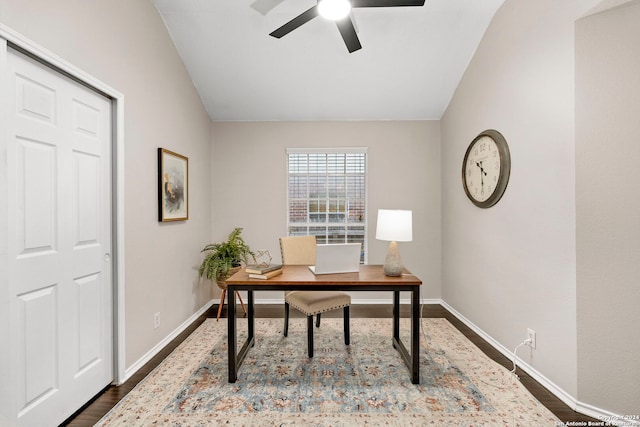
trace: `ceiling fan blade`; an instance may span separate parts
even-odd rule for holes
[[[294,30],[319,15],[318,14],[317,5],[315,5],[295,18],[285,24],[272,32],[270,35],[276,38],[280,38]]]
[[[263,15],[265,15],[278,5],[285,0],[256,0],[249,6]]]
[[[413,6],[422,6],[425,4],[425,0],[352,0],[351,3],[353,8],[374,7],[390,7]]]
[[[341,35],[349,52],[352,53],[362,48],[354,26],[350,18],[348,17],[343,19],[336,22]]]

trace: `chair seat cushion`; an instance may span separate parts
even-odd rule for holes
[[[344,307],[350,305],[351,301],[350,295],[339,291],[293,291],[285,294],[285,301],[293,307],[308,316]]]

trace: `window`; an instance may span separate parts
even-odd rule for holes
[[[304,235],[315,235],[319,244],[346,243],[358,242],[362,244],[361,262],[365,262],[366,248],[366,153],[366,148],[342,149],[337,148],[320,150],[306,149],[287,149],[288,167],[288,232],[289,236]]]

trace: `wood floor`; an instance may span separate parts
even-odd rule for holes
[[[165,358],[208,317],[216,318],[218,305],[214,305],[207,313],[203,315],[168,345],[157,355],[147,363],[126,382],[119,386],[110,386],[61,425],[78,426],[92,426],[110,410]],[[596,421],[596,420],[576,412],[571,409],[527,374],[518,368],[517,373],[522,383],[535,397],[561,420],[566,423],[572,421]],[[440,305],[424,305],[423,312],[423,318],[445,318],[460,331],[489,357],[510,370],[513,368],[513,362],[504,356],[485,341],[468,327]],[[360,305],[356,304],[351,306],[351,317],[367,318],[386,317],[392,317],[392,305]],[[283,317],[283,305],[255,305],[255,317],[270,318],[278,318]],[[409,305],[402,305],[401,317],[410,317],[410,309]],[[337,310],[322,315],[326,317],[342,317],[342,310]],[[302,315],[295,310],[291,310],[291,317],[298,317]],[[226,317],[226,306],[222,313]]]

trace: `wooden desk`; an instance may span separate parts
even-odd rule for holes
[[[393,291],[393,330],[392,345],[399,351],[409,370],[412,383],[419,384],[419,369],[420,309],[419,292],[422,281],[415,276],[408,273],[400,277],[391,277],[385,276],[381,265],[361,265],[359,273],[348,273],[321,275],[315,275],[305,266],[283,266],[283,274],[267,280],[250,279],[243,268],[227,280],[228,312],[228,368],[229,382],[234,383],[237,379],[237,372],[250,348],[255,345],[254,328],[254,291],[324,290],[361,291]],[[248,294],[247,314],[248,318],[248,336],[241,349],[236,353],[237,334],[236,319],[236,293],[240,290],[246,290]],[[411,291],[411,352],[409,353],[400,338],[400,291]]]

